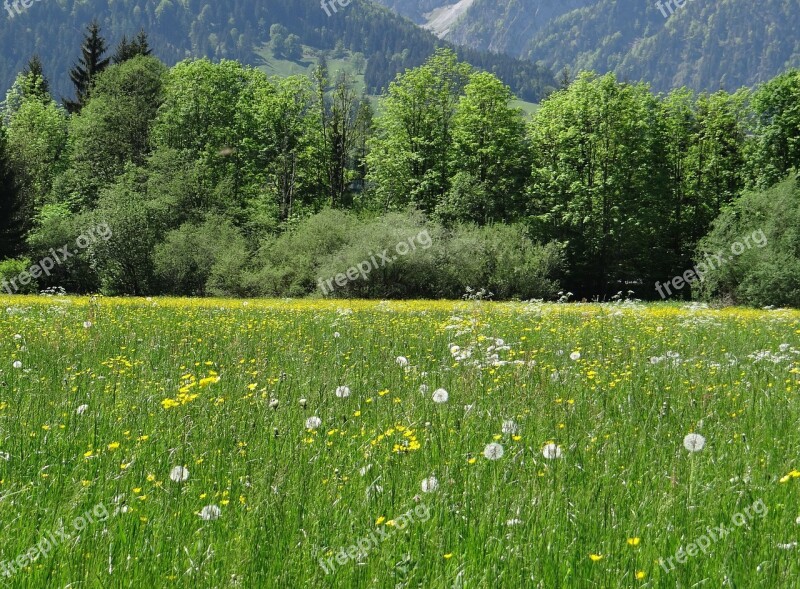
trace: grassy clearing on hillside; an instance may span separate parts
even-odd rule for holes
[[[0,559],[9,562],[38,544],[43,551],[6,568],[9,587],[540,587],[784,587],[796,586],[800,524],[800,398],[800,311],[710,310],[666,305],[579,305],[406,302],[170,300],[0,297],[0,522]],[[729,531],[694,554],[688,547],[722,524]],[[684,437],[693,431],[705,437],[705,447],[693,453],[684,448]],[[682,546],[691,554],[662,567]]]

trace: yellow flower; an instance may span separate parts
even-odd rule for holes
[[[379,525],[383,523],[387,519],[383,516],[380,516],[376,521],[376,525]]]
[[[453,555],[452,553],[448,553],[443,555],[443,557],[446,559],[450,559]]]
[[[118,442],[113,442],[109,444],[108,445],[108,449],[112,451],[117,449],[118,447],[119,449],[120,443]]]
[[[162,404],[163,409],[168,409],[174,407],[176,407],[180,405],[180,403],[170,398],[168,398],[161,401],[161,406]]]
[[[629,538],[627,539],[627,543],[632,546],[638,546],[640,542],[640,538],[638,537],[632,537],[634,538]]]
[[[641,580],[645,578],[646,577],[646,573],[643,571],[637,571],[635,575],[635,576],[637,580]]]
[[[595,554],[590,554],[589,557],[593,562],[597,562],[603,559],[604,557],[603,555]]]

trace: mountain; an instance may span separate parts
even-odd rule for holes
[[[381,6],[365,0],[353,0],[345,6],[336,5],[333,13],[330,3],[322,7],[318,0],[228,0],[218,3],[196,0],[69,0],[36,2],[27,8],[11,0],[5,19],[0,22],[0,77],[4,93],[33,54],[38,53],[56,96],[72,97],[73,91],[67,72],[78,57],[80,44],[86,25],[93,19],[97,19],[112,51],[123,36],[132,37],[142,28],[148,33],[153,53],[169,65],[190,57],[228,58],[252,65],[262,64],[260,54],[268,42],[272,25],[282,25],[298,44],[324,50],[343,49],[364,54],[367,58],[365,79],[369,93],[380,93],[399,72],[420,65],[438,46],[450,44]],[[476,67],[494,72],[521,98],[532,102],[540,100],[556,85],[551,70],[529,61],[467,48],[458,48],[459,56]]]
[[[800,65],[800,2],[796,0],[717,0],[713,2],[702,0],[465,0],[452,4],[439,0],[379,0],[384,4],[450,41],[477,49],[501,52],[541,62],[557,71],[568,66],[571,70],[590,69],[602,73],[613,71],[623,79],[649,81],[657,91],[685,85],[698,90],[734,89],[766,81],[790,67]]]

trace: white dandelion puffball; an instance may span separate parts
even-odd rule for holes
[[[22,368],[22,362],[20,361],[14,361],[12,365],[14,367],[12,368],[18,369]]]
[[[16,334],[12,337],[16,340],[21,340],[23,336],[20,334]]]
[[[576,351],[575,351],[570,354],[570,359],[574,361],[580,360],[581,356],[580,352]]]
[[[398,356],[395,361],[399,366],[403,367],[407,367],[409,364],[409,362],[407,358],[403,356]]]
[[[519,431],[519,428],[515,421],[508,419],[510,420],[504,420],[502,426],[502,433],[514,435]]]
[[[76,414],[79,415],[83,415],[88,408],[88,404],[81,404],[76,410]]]
[[[337,332],[334,332],[333,337],[336,338],[340,338],[340,334],[337,330]]]
[[[782,343],[784,344],[780,344],[779,349],[780,352],[785,352],[789,350],[791,346],[787,343]]]
[[[200,517],[204,520],[214,520],[218,519],[221,515],[221,510],[216,504],[211,504],[204,507],[203,508],[200,513]]]
[[[92,322],[87,320],[83,323],[83,327],[86,329],[88,329],[92,327]]]
[[[189,477],[189,470],[182,466],[176,466],[172,468],[169,476],[172,481],[178,483],[185,482]]]
[[[432,398],[434,402],[439,403],[446,403],[449,398],[449,393],[443,388],[438,388],[433,394]]]
[[[706,443],[706,439],[702,435],[694,433],[690,433],[684,437],[683,444],[686,449],[690,452],[697,452],[701,451],[704,447]]]
[[[561,448],[557,444],[553,443],[548,443],[543,447],[542,452],[543,456],[548,459],[557,459],[562,457],[563,455]]]
[[[339,386],[336,390],[336,396],[340,398],[345,398],[349,396],[350,394],[350,388],[347,386]]]
[[[504,450],[502,445],[493,442],[487,445],[484,450],[483,454],[487,459],[492,460],[497,460],[501,458],[504,454]]]
[[[436,491],[438,489],[439,485],[438,479],[434,476],[430,476],[422,481],[421,486],[423,492],[428,493]]]
[[[305,422],[305,427],[310,430],[314,430],[320,427],[323,421],[317,416],[313,416],[308,418]]]

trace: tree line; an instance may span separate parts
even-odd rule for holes
[[[75,292],[101,291],[113,294],[213,294],[239,296],[299,296],[316,292],[318,278],[354,265],[381,244],[387,248],[427,227],[435,245],[338,292],[334,296],[458,296],[467,287],[486,287],[505,298],[552,297],[562,288],[577,297],[610,298],[620,291],[654,299],[654,284],[690,269],[699,248],[732,229],[742,198],[774,198],[774,187],[795,194],[782,183],[800,163],[800,71],[790,71],[754,90],[697,94],[684,88],[655,96],[645,84],[621,82],[611,74],[582,73],[547,98],[529,120],[513,103],[513,92],[493,74],[471,67],[449,49],[440,49],[422,65],[397,75],[375,109],[346,73],[331,73],[322,58],[311,75],[277,79],[234,61],[187,60],[169,68],[150,55],[145,34],[119,47],[111,59],[97,27],[90,28],[72,77],[76,96],[58,105],[35,59],[17,78],[4,103],[0,151],[0,261],[0,273],[18,273],[26,264],[101,222],[113,228],[114,238],[88,249],[30,288],[61,286]],[[729,276],[680,293],[735,294],[739,283]]]

